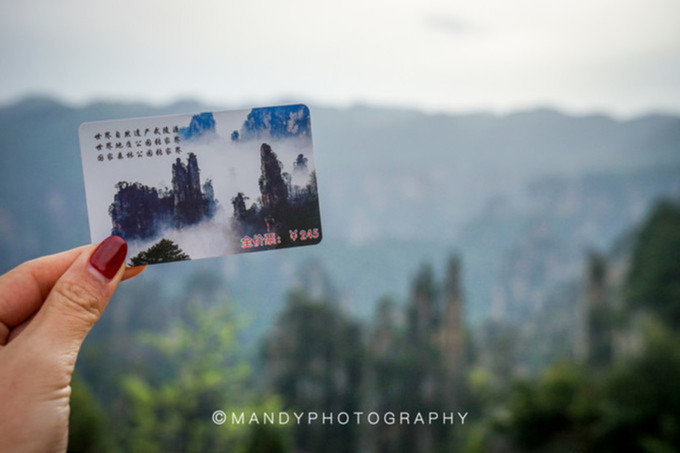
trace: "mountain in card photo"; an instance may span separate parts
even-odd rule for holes
[[[188,127],[181,128],[179,131],[180,138],[185,141],[193,140],[211,135],[215,133],[215,120],[211,112],[204,112],[192,116],[191,122]]]
[[[185,226],[195,224],[214,215],[217,205],[211,180],[207,180],[202,186],[200,180],[200,172],[196,155],[190,152],[186,165],[178,157],[172,165],[172,189],[149,187],[138,182],[132,183],[121,181],[116,186],[117,190],[113,202],[109,207],[109,213],[113,226],[111,234],[119,235],[127,240],[136,239],[149,239],[155,237],[164,228],[170,226],[179,229]]]
[[[315,171],[309,172],[307,165],[307,158],[301,153],[293,164],[294,171],[306,181],[305,186],[294,185],[290,174],[282,171],[283,167],[276,153],[268,143],[262,143],[260,147],[261,173],[258,182],[261,195],[258,200],[249,207],[246,206],[247,197],[240,191],[232,200],[233,212],[232,227],[240,241],[241,248],[245,250],[263,245],[273,248],[315,244],[321,242],[321,223]],[[260,239],[262,231],[267,233]],[[267,235],[271,235],[271,240],[267,241]]]
[[[259,139],[276,139],[300,137],[311,137],[311,133],[310,116],[308,107],[302,104],[275,107],[255,108],[251,111],[240,130],[241,131],[233,131],[231,137],[232,141]]]

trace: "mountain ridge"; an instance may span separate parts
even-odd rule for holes
[[[547,224],[554,247],[547,256],[559,256],[562,250],[576,249],[570,258],[576,270],[580,251],[587,244],[606,248],[608,223],[624,229],[632,224],[658,196],[677,195],[680,177],[680,118],[655,114],[624,121],[604,115],[574,116],[555,110],[542,108],[503,115],[491,113],[447,114],[357,106],[338,109],[311,104],[311,122],[325,241],[314,247],[172,265],[153,266],[146,272],[165,279],[207,268],[218,269],[229,282],[234,297],[241,298],[262,322],[271,318],[291,283],[291,271],[311,259],[319,259],[343,293],[343,300],[350,309],[366,315],[380,295],[391,291],[398,299],[408,291],[406,283],[422,261],[444,261],[445,250],[462,250],[464,281],[471,320],[482,321],[494,307],[487,287],[498,287],[503,293],[502,306],[513,307],[522,302],[507,293],[508,283],[531,284],[545,294],[556,281],[550,274],[543,280],[525,281],[531,270],[541,266],[540,227]],[[27,259],[77,246],[89,241],[77,132],[78,125],[85,121],[207,111],[212,107],[184,99],[161,107],[143,103],[95,102],[79,107],[64,105],[54,99],[37,97],[0,108],[0,148],[4,165],[0,167],[0,260],[1,272]],[[562,211],[552,209],[552,199],[539,203],[532,194],[530,184],[547,179],[550,184],[545,186]],[[496,262],[512,263],[514,252],[528,259],[527,273],[513,273],[513,265],[493,270]],[[262,287],[257,284],[265,275],[272,284]],[[577,236],[565,234],[565,224],[577,232]],[[596,184],[580,179],[591,173]]]
[[[660,110],[646,111],[620,118],[612,112],[597,110],[575,113],[559,107],[538,104],[534,107],[520,107],[502,112],[480,109],[445,111],[430,111],[416,107],[394,107],[378,104],[357,103],[345,106],[311,102],[301,102],[315,109],[325,109],[341,111],[355,112],[370,111],[397,114],[415,114],[428,117],[457,117],[495,119],[532,116],[536,114],[547,115],[557,115],[561,117],[590,120],[597,119],[606,119],[619,123],[627,123],[640,121],[669,119],[680,121],[680,113],[665,112]],[[179,98],[168,102],[158,103],[139,101],[120,101],[112,99],[95,99],[82,103],[70,103],[56,96],[44,94],[28,94],[0,104],[0,114],[6,110],[23,110],[29,107],[44,109],[49,106],[70,110],[89,109],[97,109],[102,107],[128,109],[132,110],[143,109],[165,111],[171,110],[179,113],[196,113],[200,110],[228,110],[271,105],[286,105],[298,103],[289,99],[264,104],[257,102],[219,103],[215,104],[189,97]]]

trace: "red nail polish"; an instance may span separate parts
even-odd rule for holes
[[[127,244],[125,240],[119,236],[112,235],[100,243],[96,250],[92,254],[89,261],[92,266],[101,274],[106,278],[110,279],[114,277],[126,258],[127,250]]]

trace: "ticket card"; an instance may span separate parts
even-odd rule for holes
[[[140,118],[82,123],[79,134],[91,239],[95,243],[113,234],[123,237],[128,243],[128,265],[133,266],[315,244],[319,243],[322,237],[309,109],[303,104],[241,110]]]

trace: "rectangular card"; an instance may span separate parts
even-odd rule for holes
[[[128,265],[133,266],[315,244],[322,238],[309,109],[303,104],[241,110],[140,118],[82,123],[79,134],[91,239],[97,243],[112,234],[121,235],[128,243]]]

